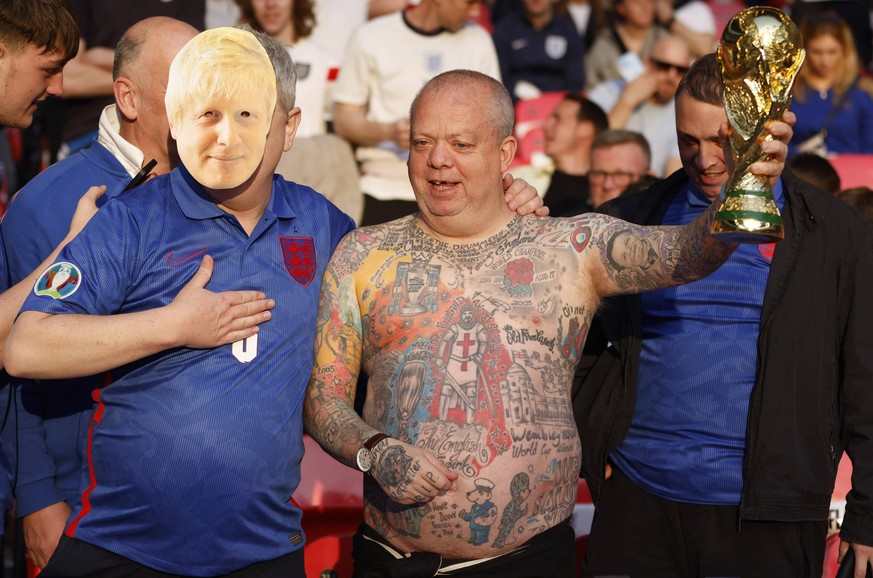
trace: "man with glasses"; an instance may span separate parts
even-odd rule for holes
[[[589,98],[607,111],[610,128],[634,130],[643,134],[649,142],[653,154],[651,165],[655,174],[660,177],[670,174],[681,167],[675,129],[674,97],[679,84],[691,61],[690,53],[686,42],[676,36],[665,36],[657,42],[643,72],[631,81],[619,80],[608,81],[597,86],[590,91]]]
[[[568,93],[555,107],[542,128],[545,141],[544,152],[547,162],[532,161],[531,165],[524,165],[513,169],[513,176],[524,179],[545,192],[543,202],[549,209],[551,217],[567,217],[576,215],[590,210],[587,175],[590,168],[592,144],[599,133],[608,129],[608,122],[605,112],[598,106],[580,94]]]
[[[650,174],[651,151],[648,142],[640,133],[619,129],[603,131],[593,141],[591,155],[591,169],[588,174],[590,207],[596,208],[603,203],[621,195],[629,185],[637,182],[643,175]]]

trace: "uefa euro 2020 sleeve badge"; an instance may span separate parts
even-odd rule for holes
[[[54,299],[63,299],[71,295],[77,290],[81,283],[81,272],[77,266],[69,262],[58,262],[47,268],[40,276],[36,282],[34,288],[34,294],[41,296],[48,296]]]

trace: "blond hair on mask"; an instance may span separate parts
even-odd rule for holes
[[[266,99],[267,109],[271,114],[276,104],[277,93],[275,72],[266,51],[252,33],[235,28],[223,27],[208,30],[199,34],[186,44],[174,59],[170,68],[165,104],[170,125],[177,126],[187,107],[193,104],[205,101],[222,100],[241,95]]]

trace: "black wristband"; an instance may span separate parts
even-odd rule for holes
[[[380,442],[385,439],[390,437],[388,434],[382,432],[375,434],[369,438],[364,442],[363,447],[370,451]]]

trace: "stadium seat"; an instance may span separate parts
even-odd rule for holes
[[[542,127],[554,108],[563,98],[566,93],[560,91],[556,92],[546,92],[535,98],[519,100],[515,106],[515,128],[514,133],[517,138],[521,138],[532,129]]]
[[[301,481],[294,495],[294,500],[303,511],[303,528],[306,538],[305,555],[305,569],[307,578],[319,578],[323,575],[330,576],[332,571],[339,578],[350,577],[352,573],[352,562],[351,558],[352,538],[363,519],[362,473],[342,464],[326,453],[309,435],[304,435],[305,454],[301,466]]]
[[[533,158],[539,153],[543,153],[545,146],[545,136],[542,128],[538,127],[527,132],[523,137],[518,139],[518,147],[512,165],[513,166],[532,164]]]
[[[840,176],[841,188],[845,189],[857,187],[868,187],[873,188],[873,154],[841,154],[827,158]]]

